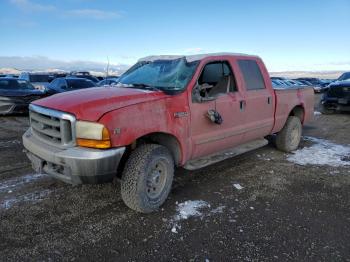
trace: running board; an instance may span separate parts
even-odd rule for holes
[[[190,170],[195,170],[227,159],[247,152],[253,150],[257,149],[264,146],[268,144],[268,141],[265,139],[258,139],[238,146],[233,148],[222,151],[218,153],[196,159],[188,161],[184,166],[185,169]]]

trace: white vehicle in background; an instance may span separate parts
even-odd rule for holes
[[[19,79],[21,79],[25,80],[29,82],[37,89],[43,91],[45,91],[47,87],[49,84],[51,77],[50,79],[50,74],[46,73],[36,73],[24,72],[20,74]]]

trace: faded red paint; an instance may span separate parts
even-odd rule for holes
[[[180,165],[184,164],[189,160],[230,148],[248,141],[264,137],[277,132],[281,130],[294,107],[301,106],[305,111],[303,124],[313,118],[313,92],[311,88],[298,90],[294,89],[278,90],[273,90],[268,72],[261,59],[256,57],[233,55],[224,55],[209,57],[202,59],[192,79],[183,93],[171,96],[158,91],[145,91],[136,89],[109,87],[97,88],[60,94],[37,101],[34,104],[74,114],[78,120],[97,121],[104,124],[110,131],[113,145],[115,147],[130,145],[137,139],[145,135],[155,133],[165,133],[174,136],[179,143],[182,155]],[[229,62],[234,73],[238,90],[237,92],[221,95],[216,100],[202,103],[192,103],[192,91],[203,68],[208,62],[225,60]],[[238,67],[237,59],[252,59],[257,61],[264,77],[266,89],[260,90],[247,91],[245,85],[243,77]],[[215,108],[221,114],[224,120],[223,125],[216,125],[209,121],[206,116],[207,110]],[[240,109],[240,102],[244,103],[244,110]]]

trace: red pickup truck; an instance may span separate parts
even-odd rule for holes
[[[68,183],[93,183],[110,181],[116,176],[121,176],[121,195],[127,206],[140,212],[151,212],[163,204],[171,189],[175,166],[193,170],[268,144],[266,136],[274,135],[277,148],[286,152],[296,150],[301,139],[302,125],[313,118],[314,97],[312,88],[273,89],[268,72],[260,57],[241,54],[220,53],[189,56],[152,56],[141,59],[121,76],[117,86],[93,88],[59,94],[33,102],[30,106],[30,127],[23,136],[23,144],[35,170],[44,172]]]

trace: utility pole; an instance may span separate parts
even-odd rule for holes
[[[106,74],[106,78],[108,78],[109,72],[109,67],[110,63],[108,55],[107,58],[107,63]]]

